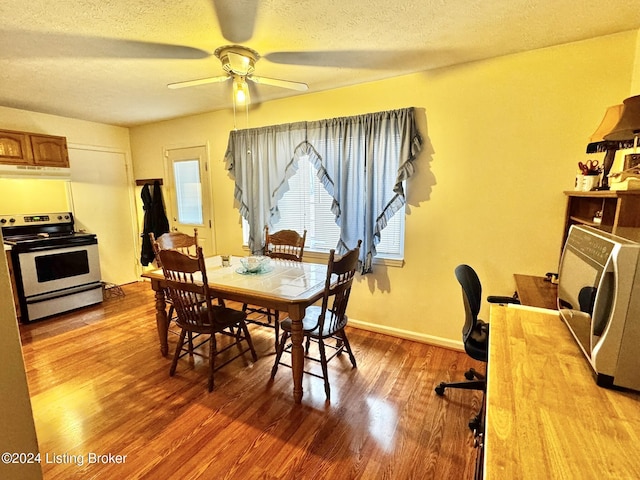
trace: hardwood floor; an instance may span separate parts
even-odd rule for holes
[[[273,359],[273,330],[250,325],[259,360],[236,360],[216,372],[214,392],[206,392],[207,362],[199,357],[181,359],[175,377],[169,377],[170,358],[161,357],[156,331],[153,294],[147,283],[124,285],[125,296],[112,298],[98,305],[20,328],[45,480],[134,478],[312,479],[472,479],[476,454],[467,422],[479,409],[480,392],[450,390],[442,398],[434,394],[434,386],[442,380],[461,378],[468,367],[483,368],[462,353],[351,328],[347,330],[359,367],[353,370],[346,355],[329,363],[333,399],[326,403],[322,380],[305,374],[303,405],[293,404],[291,370],[281,366],[274,381],[269,381]],[[170,334],[170,350],[172,354],[178,337]]]

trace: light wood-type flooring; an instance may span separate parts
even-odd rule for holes
[[[330,362],[332,399],[326,403],[322,380],[306,374],[303,381],[304,397],[301,406],[293,403],[291,370],[281,366],[274,381],[269,381],[273,358],[273,329],[249,325],[259,358],[254,364],[248,355],[216,371],[214,392],[206,389],[207,362],[198,356],[180,360],[175,377],[169,377],[170,358],[161,357],[156,330],[153,294],[147,282],[123,286],[125,297],[113,297],[98,305],[21,327],[24,355],[45,479],[341,479],[472,479],[476,452],[467,423],[479,408],[481,393],[453,389],[440,398],[433,392],[436,384],[444,380],[461,380],[468,367],[484,368],[463,353],[352,328],[347,330],[359,367],[353,370],[346,354]],[[463,322],[462,304],[460,318],[423,320]],[[171,354],[178,336],[169,334]]]

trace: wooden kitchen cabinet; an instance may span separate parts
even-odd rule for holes
[[[30,138],[33,154],[34,164],[40,166],[69,167],[69,162],[66,138],[64,137],[31,134]]]
[[[3,130],[0,130],[0,163],[15,165],[56,167],[69,167],[69,163],[67,143],[65,137],[54,136],[34,133]]]
[[[28,134],[19,132],[5,131],[0,131],[0,162],[6,164],[27,165],[32,163],[32,151]]]
[[[567,204],[564,233],[562,245],[564,245],[570,226],[576,224],[587,225],[609,233],[640,242],[640,190],[628,190],[626,191],[592,191],[588,192],[576,191],[568,191],[564,192],[567,197]]]

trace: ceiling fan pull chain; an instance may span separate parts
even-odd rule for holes
[[[234,130],[237,130],[236,117],[236,101],[235,96],[234,94],[232,103],[233,105],[233,122]]]

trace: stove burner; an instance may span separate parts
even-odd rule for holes
[[[70,238],[76,238],[84,236],[93,236],[95,235],[81,232],[55,232],[51,233],[43,232],[42,233],[15,235],[10,235],[3,237],[6,244],[14,244],[33,241],[37,241]]]
[[[4,243],[22,251],[26,251],[33,248],[39,248],[53,246],[61,247],[75,245],[97,243],[96,235],[82,232],[75,232],[73,216],[71,212],[32,215],[13,215],[1,217],[2,231],[4,238]]]

